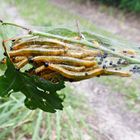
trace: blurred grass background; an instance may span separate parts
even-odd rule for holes
[[[25,108],[23,104],[24,97],[20,93],[16,93],[8,99],[1,99],[0,110],[0,134],[1,140],[12,139],[20,140],[24,138],[26,139],[41,140],[45,139],[51,140],[55,139],[60,140],[82,140],[89,139],[94,140],[95,138],[92,126],[87,120],[88,116],[94,117],[94,109],[90,109],[87,97],[79,93],[70,87],[68,85],[67,88],[62,91],[66,94],[66,99],[64,105],[65,107],[63,112],[59,111],[55,114],[44,113],[38,110],[34,111],[31,111]],[[115,36],[110,33],[95,26],[91,23],[81,17],[75,15],[52,4],[47,0],[42,0],[38,1],[34,0],[27,1],[23,0],[3,0],[8,6],[12,5],[12,6],[17,8],[20,16],[28,23],[32,25],[47,26],[52,26],[61,25],[74,27],[76,31],[75,23],[75,19],[79,20],[81,27],[99,34],[108,38],[113,42],[115,38],[117,41],[124,42],[120,37]],[[115,91],[126,96],[126,102],[129,106],[132,111],[140,111],[136,106],[136,105],[140,100],[139,86],[140,78],[136,77],[133,77],[129,79],[120,78],[116,77],[104,77],[97,79],[99,78],[94,79],[100,84],[101,83],[112,89],[112,91],[116,90]],[[1,9],[0,12],[3,12],[4,9]],[[6,19],[8,20],[8,15]],[[11,21],[11,16],[9,18]]]
[[[109,5],[111,5],[118,8],[131,12],[129,11],[133,12],[137,12],[136,13],[140,12],[140,1],[138,0],[80,0],[78,1],[87,2],[85,1],[91,2],[89,1],[93,2],[92,1],[96,2],[94,1]]]
[[[117,1],[111,0],[99,0],[100,2],[115,6],[120,7],[118,8],[124,9],[128,11],[136,12],[140,12],[140,1],[138,0],[115,0]]]

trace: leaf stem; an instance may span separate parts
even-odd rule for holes
[[[2,25],[9,25],[18,27],[28,31],[29,31],[31,30],[25,27],[14,23],[8,22],[6,22],[0,21]]]

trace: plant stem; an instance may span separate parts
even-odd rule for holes
[[[18,27],[28,31],[29,31],[31,30],[25,27],[14,23],[8,22],[4,22],[0,20],[1,24],[4,25],[9,25]]]
[[[105,53],[112,54],[114,56],[124,59],[130,64],[140,64],[140,60],[133,58],[131,58],[122,54],[120,54],[111,50],[100,45],[99,47],[94,46],[94,44],[84,39],[82,40],[74,40],[76,39],[61,36],[48,33],[41,32],[37,31],[32,31],[29,29],[20,25],[13,23],[6,22],[2,22],[2,25],[9,25],[18,27],[28,31],[28,33],[34,36],[41,36],[51,38],[60,39],[65,41],[69,41],[69,42],[78,44],[85,45],[92,48],[99,49],[102,51],[107,52]]]
[[[75,43],[88,46],[89,47],[99,49],[103,51],[113,55],[114,56],[116,56],[120,58],[124,59],[130,63],[131,64],[140,64],[140,60],[139,60],[132,58],[129,57],[115,52],[102,46],[96,47],[95,48],[94,44],[86,40],[76,40],[71,38],[59,36],[60,35],[49,34],[51,33],[47,33],[35,31],[31,33],[32,35],[39,36],[49,37],[59,39],[66,41],[68,41],[72,43]]]

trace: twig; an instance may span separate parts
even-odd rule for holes
[[[76,21],[76,25],[78,32],[78,36],[79,34],[80,39],[85,39],[84,35],[81,33],[79,25],[79,21],[77,19]]]
[[[1,19],[0,21],[2,24],[3,25],[9,25],[18,27],[28,31],[29,33],[30,31],[31,30],[25,27],[14,23],[8,22],[3,22]]]

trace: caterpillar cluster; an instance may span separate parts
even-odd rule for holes
[[[41,37],[42,38],[32,38],[22,39],[13,40],[13,43],[11,48],[8,54],[11,60],[11,61],[15,66],[19,70],[26,66],[29,62],[32,66],[33,67],[31,69],[24,71],[30,75],[36,75],[47,80],[49,80],[53,82],[57,82],[61,79],[65,80],[66,81],[78,81],[95,77],[103,76],[108,75],[116,75],[125,77],[130,76],[130,72],[125,72],[115,69],[114,70],[114,65],[112,65],[110,60],[110,64],[107,68],[106,65],[102,63],[104,58],[108,57],[106,53],[98,49],[91,49],[86,46],[71,43],[61,40],[49,38],[45,38]]]

